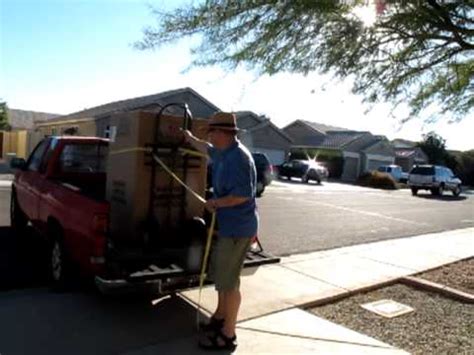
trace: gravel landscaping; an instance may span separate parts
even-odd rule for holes
[[[361,333],[367,335],[414,354],[474,354],[474,305],[460,302],[436,294],[415,289],[404,285],[398,284],[377,290],[359,294],[334,303],[314,308],[309,310],[317,315]],[[390,319],[378,315],[364,309],[359,305],[383,299],[391,299],[414,308],[414,312]]]
[[[441,284],[469,293],[474,294],[474,258],[470,258],[470,259],[447,265],[435,270],[416,275],[417,277]]]

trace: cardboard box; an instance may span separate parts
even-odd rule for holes
[[[107,174],[107,199],[110,203],[110,228],[112,240],[140,245],[145,238],[164,239],[175,238],[174,231],[186,220],[203,216],[204,211],[203,204],[183,188],[165,171],[160,166],[156,167],[155,180],[152,184],[151,154],[143,150],[153,143],[156,123],[159,128],[158,140],[160,157],[165,164],[188,185],[201,196],[205,194],[207,174],[207,158],[186,156],[181,153],[176,153],[176,148],[183,145],[183,136],[180,129],[183,125],[183,117],[164,116],[157,122],[156,113],[142,111],[114,114],[110,120],[110,128],[113,133],[110,144]],[[158,224],[151,236],[144,237],[144,227],[148,216],[151,187],[155,188],[156,202],[153,208],[153,215]],[[192,119],[192,133],[198,137],[205,138],[207,130],[207,121],[203,119]],[[188,171],[185,178],[184,170]]]

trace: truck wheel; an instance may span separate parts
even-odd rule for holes
[[[435,190],[435,195],[440,196],[442,196],[444,192],[444,187],[445,186],[441,185]]]
[[[412,195],[415,196],[417,195],[418,191],[418,189],[416,188],[411,188]]]
[[[12,193],[11,198],[10,211],[11,227],[16,231],[20,231],[24,230],[27,225],[28,221],[27,217],[26,216],[19,205],[17,199],[16,194],[13,190]]]
[[[461,191],[461,187],[459,184],[453,191],[453,195],[456,197],[458,197],[460,195]]]
[[[51,289],[55,291],[63,291],[67,290],[70,285],[71,277],[71,264],[68,256],[64,246],[63,238],[62,233],[59,229],[59,227],[53,227],[50,233],[51,233],[52,240],[50,254],[50,261],[49,265],[50,269],[50,275]]]

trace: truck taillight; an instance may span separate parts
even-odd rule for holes
[[[92,223],[92,227],[93,231],[104,234],[106,234],[108,230],[108,219],[107,215],[100,214],[96,214],[93,218]]]

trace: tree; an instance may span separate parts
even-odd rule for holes
[[[450,120],[460,120],[470,112],[474,105],[474,17],[474,2],[466,0],[442,0],[412,1],[375,0],[378,14],[376,21],[369,27],[357,13],[366,0],[347,1],[325,0],[312,1],[302,0],[207,0],[165,12],[156,9],[152,10],[157,20],[157,26],[145,28],[143,39],[135,44],[138,49],[151,49],[187,36],[202,34],[201,44],[192,50],[195,65],[221,64],[230,69],[245,64],[263,74],[274,74],[283,71],[306,74],[310,72],[331,73],[337,78],[353,78],[353,93],[361,94],[367,103],[390,102],[395,109],[400,103],[407,103],[411,107],[410,118],[429,108],[436,108],[436,115],[429,116],[428,120],[436,120],[443,114],[450,114]]]
[[[10,126],[8,122],[8,118],[7,114],[8,114],[7,110],[7,106],[6,102],[1,102],[0,100],[0,130],[10,130]]]
[[[469,150],[471,151],[462,152],[459,161],[459,165],[458,172],[459,170],[459,175],[464,185],[474,186],[474,150]]]
[[[423,141],[417,144],[428,157],[430,164],[434,164],[443,165],[447,166],[453,170],[457,170],[457,162],[456,158],[449,153],[446,149],[445,143],[446,141],[439,135],[434,132],[429,132],[423,136]]]

